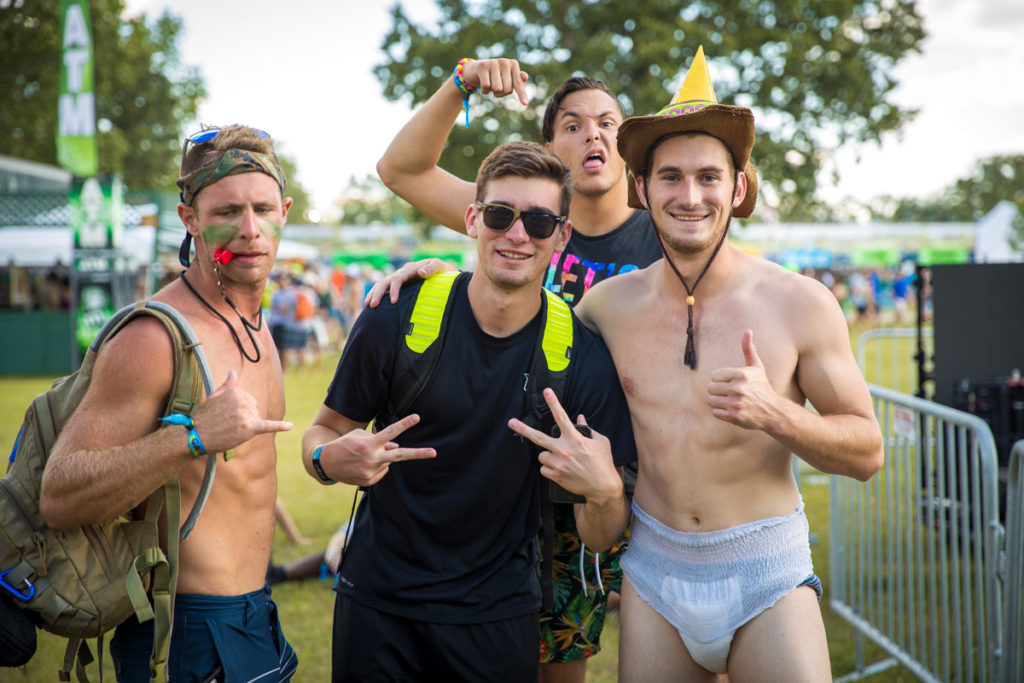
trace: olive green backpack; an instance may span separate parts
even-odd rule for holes
[[[144,519],[135,520],[129,512],[109,522],[60,531],[49,529],[39,511],[40,484],[47,459],[61,431],[87,391],[97,357],[104,343],[137,316],[153,316],[164,324],[174,344],[174,379],[165,413],[194,414],[205,394],[213,393],[208,364],[192,329],[176,310],[161,302],[143,301],[126,307],[112,317],[90,346],[78,371],[57,380],[30,404],[13,450],[6,475],[0,481],[0,593],[14,602],[40,628],[69,639],[59,680],[68,681],[73,664],[79,681],[87,681],[85,666],[94,660],[85,639],[99,637],[99,654],[102,659],[102,635],[134,614],[141,622],[154,618],[155,632],[150,679],[163,681],[169,644],[177,570],[178,534],[169,534],[166,556],[159,545],[158,518],[166,502],[168,529],[178,529],[180,518],[179,484],[175,476],[149,498]],[[180,533],[181,541],[188,537],[208,496],[217,457],[211,453],[199,497]]]

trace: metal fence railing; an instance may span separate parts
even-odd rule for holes
[[[1004,647],[1006,658],[1004,681],[1009,682],[1024,681],[1024,441],[1017,441],[1011,452],[1007,483],[1006,552],[1003,573],[1005,585],[1005,632]]]
[[[867,382],[905,393],[929,398],[931,394],[930,387],[925,385],[923,393],[921,384],[929,379],[922,377],[922,362],[927,369],[934,354],[933,328],[922,327],[919,337],[917,328],[878,328],[866,331],[857,338],[855,346],[855,358]]]
[[[865,666],[860,638],[867,637],[922,680],[940,682],[980,681],[995,683],[1009,682],[1005,669],[1003,580],[1014,571],[1018,582],[1022,565],[1010,570],[1004,567],[1004,527],[999,523],[998,472],[995,443],[989,425],[975,416],[883,387],[869,385],[885,443],[886,461],[882,471],[866,484],[838,476],[831,477],[830,504],[831,608],[856,628],[857,671],[843,678],[857,678],[879,668]]]

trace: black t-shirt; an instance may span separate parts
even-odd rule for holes
[[[487,335],[475,321],[468,301],[466,277],[455,284],[447,336],[433,379],[411,408],[422,420],[396,440],[403,447],[435,447],[437,458],[392,463],[387,474],[364,495],[336,589],[371,607],[408,618],[439,623],[465,624],[519,617],[535,611],[540,607],[537,537],[539,523],[538,464],[527,443],[508,428],[507,420],[526,413],[525,381],[541,323],[540,313],[522,330],[502,339]],[[324,404],[353,421],[368,421],[385,409],[401,320],[408,320],[419,286],[403,289],[397,306],[385,299],[376,309],[364,308],[353,328]],[[574,328],[573,356],[562,402],[571,418],[584,413],[591,427],[610,438],[617,466],[636,460],[628,408],[608,351],[601,340],[576,321]]]
[[[664,256],[654,231],[649,212],[645,210],[637,210],[624,222],[612,231],[599,236],[593,237],[574,231],[563,253],[555,252],[546,275],[545,287],[555,293],[560,294],[571,307],[575,306],[590,287],[603,279],[634,270],[645,268]],[[636,462],[625,467],[624,478],[627,496],[632,499],[637,476]]]
[[[561,295],[570,306],[574,306],[591,286],[602,280],[615,275],[646,267],[662,257],[662,252],[647,211],[635,211],[631,217],[609,233],[593,237],[574,231],[566,248],[562,253],[555,252],[545,280],[545,288]]]

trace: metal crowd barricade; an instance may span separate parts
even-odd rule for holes
[[[922,349],[917,348],[918,332],[916,328],[879,328],[866,331],[858,337],[855,346],[855,355],[858,365],[868,382],[893,389],[911,395],[917,395],[920,388],[919,365],[913,362],[921,352],[929,360],[934,352],[933,329],[925,326],[921,330]]]
[[[857,670],[843,679],[857,679],[899,662],[922,680],[939,682],[978,681],[997,683],[1010,680],[1004,676],[1002,572],[1004,533],[998,517],[998,465],[994,440],[989,426],[978,417],[883,387],[869,385],[885,444],[886,462],[881,472],[865,484],[837,475],[830,479],[830,607],[855,627]],[[861,637],[867,637],[887,652],[891,660],[865,667]]]
[[[1004,648],[1006,653],[1005,682],[1024,681],[1024,441],[1017,441],[1011,452],[1007,483],[1006,558],[1003,570],[1006,600],[1004,609],[1006,634]]]

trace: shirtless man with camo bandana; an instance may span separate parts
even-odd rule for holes
[[[61,434],[44,474],[40,507],[49,525],[57,529],[102,522],[135,509],[174,474],[180,478],[182,510],[191,509],[203,477],[205,460],[233,449],[235,457],[219,464],[209,498],[190,538],[180,546],[179,571],[168,670],[171,680],[235,680],[288,681],[298,665],[294,651],[285,640],[265,580],[274,532],[274,509],[277,491],[275,433],[287,429],[280,362],[260,311],[263,292],[274,262],[291,201],[284,196],[285,180],[268,134],[243,126],[206,129],[186,139],[181,168],[179,216],[187,231],[180,256],[187,271],[152,297],[174,307],[187,319],[204,348],[217,390],[202,401],[190,427],[180,424],[163,427],[160,420],[174,376],[172,346],[162,323],[150,317],[135,319],[105,345],[86,396]],[[134,617],[118,627],[110,645],[118,681],[149,680],[153,621],[141,625]],[[195,260],[190,259],[190,241],[195,240]]]

